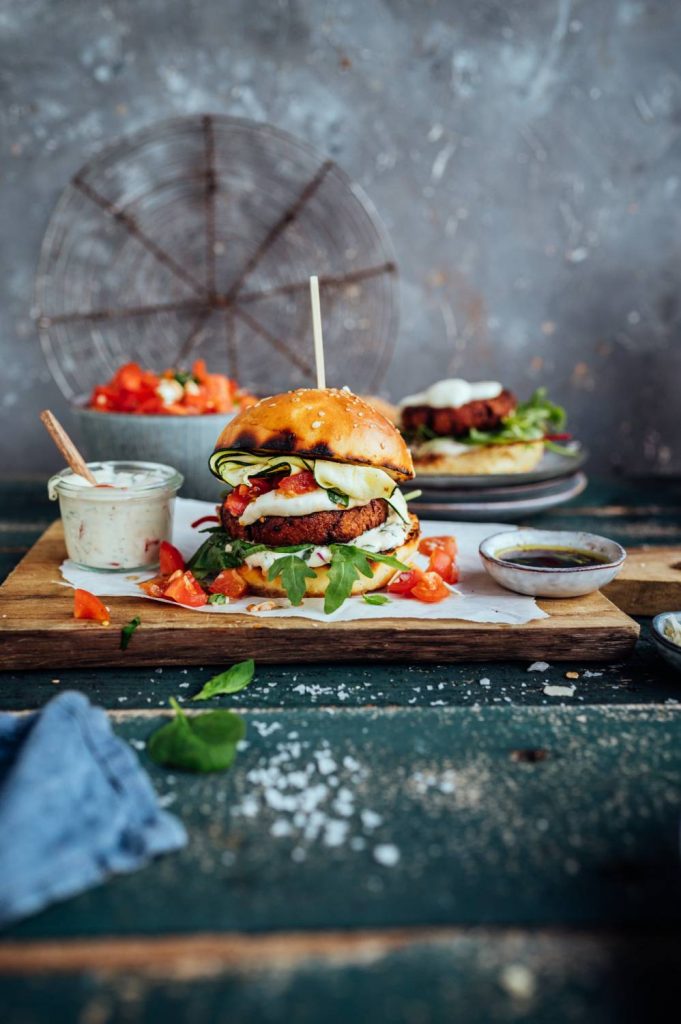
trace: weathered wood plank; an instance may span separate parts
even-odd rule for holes
[[[611,661],[631,653],[639,632],[639,626],[599,593],[578,599],[541,602],[551,617],[516,626],[446,620],[406,619],[319,623],[295,617],[260,620],[252,616],[206,616],[134,598],[111,598],[112,628],[104,629],[95,624],[75,621],[72,616],[72,594],[59,583],[58,567],[64,556],[62,524],[54,523],[0,587],[0,623],[4,668],[21,668],[102,665],[148,665],[193,664],[230,654],[234,659],[258,656],[262,662],[295,661],[304,649],[306,661],[391,660],[416,657],[422,661],[445,661],[543,658],[558,660],[573,659],[576,648],[584,660]],[[118,628],[143,609],[144,623],[127,652],[120,651]]]
[[[368,709],[248,712],[248,745],[227,775],[192,776],[157,768],[139,751],[164,802],[183,819],[190,833],[189,847],[132,876],[121,877],[11,928],[6,938],[36,939],[178,933],[531,923],[577,925],[681,922],[681,876],[678,865],[678,810],[681,803],[681,708],[537,708],[487,707],[473,713],[470,708]],[[132,717],[115,723],[118,731],[140,749],[159,721]]]
[[[627,560],[619,576],[604,589],[604,594],[622,610],[630,614],[650,616],[666,610],[681,609],[681,547],[657,547],[646,546],[629,550]]]
[[[273,961],[256,953],[258,940],[266,951],[272,939],[237,938],[254,954],[250,962],[225,962],[201,949],[194,959],[192,940],[186,940],[186,954],[147,971],[144,961],[118,969],[8,975],[2,978],[3,1024],[43,1024],[44,1020],[107,1024],[154,1024],[166,1020],[178,1024],[230,1024],[242,1020],[252,1024],[317,1024],[322,1019],[330,1024],[385,1022],[392,1024],[451,1024],[452,1020],[473,1024],[519,1021],[529,1024],[572,1024],[583,1021],[599,1024],[655,1020],[654,1006],[676,1006],[679,997],[678,962],[681,945],[677,936],[661,933],[637,934],[502,931],[478,929],[464,933],[446,930],[413,935],[411,941],[391,946],[391,933],[341,941],[335,952],[329,949],[326,936],[315,933],[303,941],[320,943],[308,956]],[[282,935],[280,941],[296,945],[301,937]]]

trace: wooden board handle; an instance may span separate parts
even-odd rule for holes
[[[96,487],[97,481],[75,444],[54,415],[50,410],[43,410],[40,414],[40,418],[58,449],[73,472],[87,479],[90,484]]]

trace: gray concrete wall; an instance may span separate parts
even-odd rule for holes
[[[0,5],[0,226],[0,322],[4,372],[0,393],[2,470],[45,470],[56,462],[36,417],[40,407],[65,408],[45,366],[29,311],[40,240],[57,196],[73,172],[109,139],[172,115],[213,111],[271,122],[318,147],[362,183],[381,213],[394,242],[401,271],[402,329],[385,388],[395,396],[447,374],[501,378],[523,395],[541,381],[570,409],[572,427],[592,446],[598,470],[681,472],[681,316],[677,280],[681,266],[681,5],[663,0],[639,2],[608,0],[470,0],[340,0],[111,0],[1,0]]]

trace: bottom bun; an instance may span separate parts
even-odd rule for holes
[[[508,474],[530,472],[536,468],[542,457],[544,450],[543,440],[534,442],[474,447],[468,452],[459,455],[433,454],[420,456],[414,454],[414,468],[417,475],[454,475],[458,476]]]
[[[256,567],[243,565],[238,569],[239,573],[247,583],[250,591],[254,595],[270,597],[288,597],[278,578],[272,581],[267,580],[266,570]],[[380,562],[373,563],[374,577],[368,578],[362,575],[353,585],[351,593],[356,595],[378,590],[386,586],[399,570]],[[404,543],[397,548],[380,553],[405,561],[416,553],[420,536],[420,525],[416,515],[410,515],[411,527],[410,532]],[[316,577],[307,579],[305,597],[323,597],[328,585],[329,571],[328,565],[313,569]]]

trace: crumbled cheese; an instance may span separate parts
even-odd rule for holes
[[[569,686],[546,684],[543,689],[543,693],[548,696],[557,697],[563,696],[570,697],[574,695],[576,688],[574,685]]]
[[[395,845],[386,843],[387,844],[380,844],[374,848],[373,853],[374,859],[380,864],[387,867],[391,867],[396,865],[400,859],[400,851]]]
[[[529,672],[542,672],[546,671],[550,667],[548,662],[543,661],[536,661],[529,666],[527,670]]]

